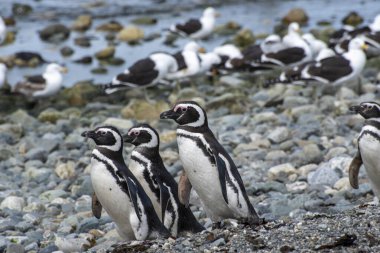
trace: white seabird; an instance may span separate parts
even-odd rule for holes
[[[189,37],[193,39],[202,39],[208,37],[213,31],[215,24],[215,18],[219,15],[214,8],[210,7],[209,7],[204,10],[202,17],[199,19],[191,19],[186,22],[187,23],[181,24],[176,24],[171,26],[169,30],[174,33],[178,33],[182,36]]]
[[[46,68],[45,72],[41,75],[27,76],[25,80],[18,83],[13,87],[12,91],[36,98],[43,97],[47,97],[56,94],[60,90],[62,86],[63,78],[62,73],[66,73],[67,69],[55,63],[50,63]]]

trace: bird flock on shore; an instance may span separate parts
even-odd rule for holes
[[[103,207],[116,224],[118,233],[126,240],[142,240],[160,237],[180,236],[186,233],[195,233],[204,230],[191,211],[189,202],[190,192],[193,188],[201,201],[206,214],[216,226],[220,227],[224,219],[231,218],[248,225],[257,226],[264,222],[256,212],[248,197],[242,179],[234,162],[209,128],[206,111],[194,101],[177,102],[170,110],[161,113],[157,118],[174,120],[178,125],[176,133],[179,155],[184,169],[178,184],[166,169],[159,152],[160,141],[158,132],[148,124],[139,124],[133,127],[124,135],[114,126],[102,126],[83,132],[82,136],[92,140],[95,144],[91,157],[91,179],[94,192],[92,204],[92,212],[96,218],[101,218]],[[155,52],[137,61],[102,87],[107,95],[124,89],[143,88],[160,84],[167,85],[207,74],[238,72],[258,73],[278,69],[282,71],[278,78],[268,79],[264,86],[280,83],[301,85],[318,84],[337,86],[352,81],[358,80],[366,62],[368,50],[372,55],[380,55],[380,15],[376,16],[373,22],[367,26],[358,28],[345,26],[332,35],[328,44],[318,39],[311,33],[301,34],[299,23],[289,23],[287,34],[282,37],[276,34],[269,35],[259,44],[252,45],[242,50],[232,44],[221,45],[206,53],[198,41],[212,35],[218,13],[213,7],[205,8],[202,18],[190,20],[184,23],[172,25],[169,31],[191,39],[181,51],[175,53]],[[367,120],[359,136],[358,151],[350,167],[350,182],[354,189],[358,187],[358,176],[360,165],[364,164],[368,173],[376,195],[380,195],[380,167],[377,154],[380,149],[380,105],[374,102],[365,102],[350,108],[353,112],[358,113]],[[57,63],[49,63],[44,74],[28,77],[11,87],[11,92],[21,93],[28,97],[45,97],[54,95],[60,90],[63,79],[62,73],[67,70]],[[134,145],[128,165],[124,162],[123,153],[124,142]],[[0,62],[0,86],[5,86],[7,66]],[[0,43],[4,40],[6,29],[4,22],[0,17]]]

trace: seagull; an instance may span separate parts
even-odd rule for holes
[[[68,69],[55,63],[50,63],[46,68],[45,72],[41,75],[27,76],[25,80],[18,83],[13,87],[12,92],[20,93],[26,96],[30,96],[35,98],[46,97],[56,94],[60,89],[62,85],[63,78],[61,73],[66,73]]]
[[[176,60],[178,68],[174,71],[171,72],[166,75],[165,79],[170,80],[179,80],[194,76],[198,74],[200,70],[200,58],[199,53],[204,52],[204,48],[201,47],[197,42],[191,41],[186,44],[183,50],[174,54],[173,56]]]
[[[345,82],[358,78],[362,71],[366,62],[366,56],[364,52],[368,47],[363,40],[359,38],[355,38],[350,43],[348,52],[341,55],[336,55],[321,59],[301,67],[299,67],[302,71],[296,70],[292,75],[292,80],[289,81],[297,80],[307,82],[310,81],[325,84],[330,84],[336,86]]]
[[[112,81],[108,84],[103,86],[104,90],[106,94],[110,94],[122,89],[131,88],[143,88],[147,87],[152,86],[160,82],[165,83],[164,79],[168,73],[175,72],[178,68],[176,60],[172,55],[161,52],[151,54],[149,57],[137,61],[133,65],[123,72],[114,77]]]
[[[231,65],[234,70],[241,70],[245,71],[246,70],[253,71],[261,69],[261,70],[270,69],[270,68],[263,67],[256,63],[261,60],[261,57],[266,53],[275,53],[283,49],[284,47],[282,40],[280,36],[276,34],[273,34],[268,36],[259,44],[252,45],[244,49],[241,53],[244,56],[241,58],[234,58],[229,61]]]
[[[218,66],[218,68],[225,69],[233,69],[233,65],[231,64],[231,60],[234,59],[243,59],[243,55],[240,49],[234,45],[232,44],[224,44],[226,45],[219,46],[214,48],[213,51],[215,53],[219,56],[221,61],[220,66]]]
[[[6,26],[4,21],[2,17],[0,15],[0,45],[5,41],[6,35]]]
[[[312,51],[313,58],[314,57],[315,57],[319,54],[322,49],[326,49],[327,48],[327,44],[323,41],[316,38],[315,37],[312,33],[305,33],[307,34],[303,34],[302,37],[309,45]]]
[[[176,24],[171,26],[169,30],[174,33],[180,34],[181,36],[188,37],[192,39],[203,39],[209,36],[213,31],[215,24],[215,18],[219,16],[218,12],[212,7],[209,7],[204,10],[202,17],[199,19],[189,19],[186,23],[182,24]]]

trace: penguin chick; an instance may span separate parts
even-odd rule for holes
[[[116,224],[119,235],[126,240],[139,240],[152,239],[158,237],[166,237],[171,236],[169,232],[160,221],[149,198],[144,191],[142,187],[134,176],[130,171],[125,163],[122,155],[123,147],[123,140],[121,135],[117,128],[110,126],[103,126],[91,131],[82,132],[82,136],[93,140],[96,145],[92,153],[91,164],[91,179],[96,198],[93,198],[94,202],[99,201],[112,219]]]
[[[198,222],[189,208],[180,203],[178,196],[178,186],[171,174],[166,169],[159,152],[159,136],[155,129],[147,124],[142,124],[134,126],[130,129],[125,137],[125,141],[136,146],[131,154],[129,166],[130,170],[138,180],[151,200],[157,214],[161,219],[165,226],[170,231],[173,236],[181,235],[185,232],[191,232],[195,233],[204,230],[204,227]]]
[[[350,110],[359,114],[366,119],[358,138],[358,150],[356,155],[350,165],[349,170],[349,178],[351,186],[356,189],[358,188],[358,175],[360,167],[363,163],[368,175],[373,191],[378,198],[380,197],[380,158],[379,154],[380,150],[380,105],[375,102],[364,102],[359,105],[350,107]]]
[[[207,117],[206,113],[203,108],[193,101],[177,102],[172,109],[161,113],[160,119],[172,119],[178,123],[177,134],[177,140],[180,158],[187,176],[192,186],[199,196],[201,200],[206,213],[214,223],[218,223],[227,218],[234,218],[252,225],[258,225],[262,222],[249,200],[241,178],[236,166],[229,155],[217,140],[208,126]]]

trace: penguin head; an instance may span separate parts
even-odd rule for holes
[[[366,119],[373,118],[380,118],[380,106],[378,103],[374,102],[363,102],[359,105],[353,106],[350,107],[350,110],[356,113],[358,113]]]
[[[208,126],[206,113],[200,105],[193,101],[184,101],[182,102],[177,102],[172,109],[161,113],[160,118],[163,119],[172,119],[182,126],[197,127]]]
[[[103,126],[99,127],[94,130],[86,131],[81,134],[81,136],[92,139],[98,147],[106,149],[111,151],[118,152],[122,151],[123,147],[123,140],[121,135],[119,131],[116,127],[110,126]]]
[[[156,130],[151,127],[150,125],[146,124],[139,124],[129,129],[127,134],[124,137],[124,141],[128,143],[130,143],[136,146],[137,147],[158,148],[159,146],[159,136]]]

